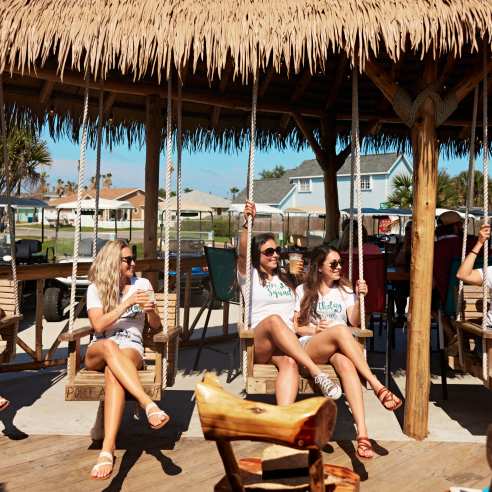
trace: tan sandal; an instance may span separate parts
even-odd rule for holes
[[[366,459],[364,460],[372,459],[374,455],[374,452],[370,441],[368,437],[359,437],[355,440],[357,441],[357,447],[356,452],[357,456],[361,459]],[[369,450],[371,453],[370,457],[362,453],[364,453],[368,452]]]
[[[153,430],[157,430],[163,427],[169,422],[170,418],[163,410],[159,408],[157,404],[152,402],[145,407],[145,411],[149,425]],[[161,423],[160,422],[157,426],[151,425],[149,418],[157,415],[165,417],[164,418]],[[155,408],[157,411],[150,411]]]
[[[114,455],[107,451],[101,451],[97,459],[105,458],[101,461],[96,463],[93,467],[91,471],[91,478],[95,480],[107,480],[112,475],[114,467]],[[93,474],[98,471],[100,467],[109,465],[111,466],[111,470],[106,475],[99,477]]]
[[[386,387],[384,386],[378,391],[377,391],[376,395],[383,406],[389,411],[394,411],[398,409],[402,405],[402,401],[393,393]],[[387,405],[389,402],[390,406]]]

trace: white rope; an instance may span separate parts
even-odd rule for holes
[[[253,83],[252,103],[250,129],[250,142],[248,166],[248,192],[247,196],[249,201],[254,201],[254,177],[255,155],[256,125],[256,116],[258,92],[258,73],[256,73]],[[251,216],[248,216],[247,223],[247,239],[246,262],[246,277],[244,293],[244,317],[245,329],[250,329],[251,285],[252,276],[251,259],[251,252],[252,232],[253,224]],[[242,346],[242,369],[243,377],[246,381],[247,373],[247,353]]]
[[[78,176],[77,201],[74,238],[73,257],[73,263],[71,281],[70,306],[69,323],[69,332],[72,332],[75,319],[75,299],[77,276],[80,236],[81,210],[81,204],[83,188],[85,178],[86,156],[88,125],[88,115],[89,89],[88,82],[86,79],[82,124],[82,133],[80,147],[80,154]]]
[[[11,176],[10,161],[8,156],[7,139],[7,132],[6,115],[4,99],[3,75],[0,73],[0,108],[1,130],[1,134],[3,150],[3,162],[5,173],[7,200],[7,215],[10,239],[10,243],[12,280],[14,292],[14,313],[17,317],[20,313],[19,297],[17,277],[16,262],[15,232],[14,234],[15,223],[11,201]]]
[[[166,133],[166,159],[165,190],[166,195],[165,204],[164,240],[164,308],[163,333],[167,335],[169,326],[168,320],[169,306],[169,242],[170,236],[169,232],[170,226],[171,186],[172,164],[172,77],[169,73],[168,85],[167,104]],[[163,387],[167,386],[167,360],[163,361]]]
[[[354,191],[355,155],[355,141],[353,137],[351,140],[351,167],[350,190],[350,204],[349,227],[349,243],[348,272],[349,280],[352,284],[353,280],[353,232],[354,204]]]
[[[474,96],[470,142],[468,173],[467,186],[467,195],[466,202],[462,249],[461,256],[461,262],[462,264],[466,256],[468,231],[469,225],[469,216],[470,210],[473,206],[474,192],[475,157],[476,122],[477,122],[478,94],[478,85],[474,91]],[[463,288],[463,281],[459,280],[458,295],[457,320],[461,320],[461,316]]]
[[[361,179],[360,156],[359,125],[358,92],[358,76],[357,67],[354,65],[352,80],[352,140],[356,180],[357,221],[358,245],[359,280],[364,280],[363,263],[362,218],[362,206]],[[360,317],[361,329],[365,329],[365,309],[364,294],[359,294],[360,308]]]
[[[483,77],[483,164],[483,201],[484,223],[489,224],[488,211],[488,183],[489,179],[488,164],[488,156],[489,152],[488,143],[488,74],[487,70],[488,52],[487,46],[484,42],[483,68],[484,72]],[[489,293],[487,284],[488,256],[489,245],[487,240],[483,246],[483,308],[482,331],[487,330],[488,295]],[[483,376],[484,382],[488,380],[486,340],[485,335],[482,338],[482,360]]]
[[[178,86],[177,129],[177,164],[176,187],[177,195],[176,218],[176,237],[177,245],[176,268],[176,292],[177,297],[176,308],[177,312],[176,319],[176,323],[179,328],[180,324],[180,311],[181,267],[181,222],[180,217],[182,197],[182,85],[179,81]]]
[[[98,121],[97,136],[96,159],[95,191],[95,204],[94,229],[92,255],[93,259],[95,259],[97,251],[98,227],[99,206],[100,194],[100,180],[101,158],[102,137],[103,123],[103,108],[104,94],[102,89],[99,94],[99,106]]]

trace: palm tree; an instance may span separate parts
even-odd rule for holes
[[[22,186],[20,185],[25,184],[32,188],[39,184],[41,174],[38,170],[39,166],[51,166],[52,160],[45,141],[39,140],[38,136],[22,128],[15,128],[10,131],[7,138],[7,148],[10,167],[10,184],[12,190],[16,189],[19,194]],[[0,191],[6,192],[6,181],[5,166],[3,162],[3,150],[0,145],[0,161],[2,170],[0,173]]]
[[[456,189],[452,179],[445,169],[441,169],[438,173],[437,187],[436,202],[436,207],[441,208],[454,208],[460,206],[460,198],[456,192]]]
[[[229,189],[231,190],[229,190],[232,196],[232,200],[234,200],[236,195],[240,190],[236,187],[234,186]]]
[[[65,190],[66,194],[71,194],[75,192],[76,187],[76,183],[72,181],[67,181],[65,184]]]
[[[265,170],[261,172],[260,173],[260,178],[263,179],[279,178],[283,176],[286,172],[285,168],[281,165],[277,165],[271,170]]]
[[[103,180],[103,188],[110,188],[112,185],[112,173],[110,172],[107,173],[102,176]]]
[[[38,187],[38,192],[41,193],[46,193],[48,190],[48,180],[49,176],[47,172],[43,171],[40,174],[39,182]]]
[[[460,203],[462,206],[466,205],[466,201],[468,193],[468,171],[463,171],[453,178],[453,183],[455,187],[456,193],[459,197]],[[483,207],[483,175],[481,171],[476,170],[474,173],[473,200],[472,207]],[[489,192],[490,200],[492,200],[491,191],[492,193],[492,182],[489,178]]]
[[[394,190],[388,197],[386,204],[387,207],[406,208],[411,207],[413,200],[412,177],[406,174],[398,175],[394,178],[392,183]]]
[[[63,196],[63,195],[65,191],[65,186],[64,181],[60,178],[58,178],[55,186],[55,190],[56,194],[60,197]]]

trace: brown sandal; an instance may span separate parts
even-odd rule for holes
[[[357,446],[356,453],[359,458],[365,460],[372,459],[374,455],[373,449],[370,441],[368,437],[359,437],[355,440],[357,441]],[[365,453],[368,451],[372,452],[371,456],[367,456],[361,453]]]
[[[376,395],[386,410],[390,411],[394,411],[398,409],[402,405],[402,401],[391,392],[387,387],[383,386],[379,391],[377,391]],[[388,406],[387,404],[388,403],[392,406]]]

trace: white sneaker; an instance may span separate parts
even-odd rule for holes
[[[314,382],[320,389],[324,396],[335,400],[339,399],[342,395],[342,390],[340,386],[329,378],[326,374],[321,373],[314,377]]]

